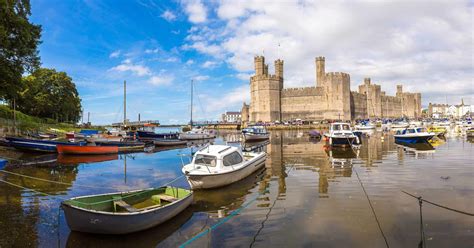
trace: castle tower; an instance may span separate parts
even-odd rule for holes
[[[323,82],[325,81],[325,73],[326,75],[325,68],[325,57],[316,57],[315,61],[316,63],[316,78],[317,86],[319,87],[323,86]]]
[[[280,60],[275,62],[277,74],[278,72],[282,76],[272,75],[268,74],[268,66],[263,62],[265,61],[263,56],[255,56],[255,67],[256,71],[255,75],[250,78],[251,102],[249,111],[250,113],[250,122],[270,122],[278,120],[279,122],[281,119],[281,93],[283,86],[283,61]]]
[[[371,78],[364,78],[364,84],[370,85],[371,81]]]
[[[283,78],[283,60],[278,59],[278,60],[275,61],[275,75],[280,78]]]
[[[256,56],[254,57],[255,71],[255,75],[263,75],[264,73],[265,62],[265,58],[262,56]]]

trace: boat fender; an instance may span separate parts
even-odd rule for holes
[[[329,144],[332,145],[332,137],[330,137],[329,140]]]
[[[356,144],[360,144],[360,141],[358,136],[354,137],[356,138]]]

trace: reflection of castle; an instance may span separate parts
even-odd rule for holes
[[[251,101],[249,105],[244,104],[242,111],[242,121],[257,122],[261,121],[265,122],[300,119],[307,120],[338,119],[348,120],[362,118],[385,117],[390,118],[403,116],[412,117],[421,117],[421,93],[403,93],[402,85],[398,85],[396,96],[387,96],[380,85],[372,84],[369,78],[364,79],[364,83],[360,85],[357,92],[350,91],[350,74],[339,72],[325,73],[325,57],[316,57],[316,73],[317,79],[315,87],[297,88],[284,88],[283,61],[279,59],[275,61],[275,75],[269,74],[268,69],[263,56],[256,56],[254,60],[255,64],[255,75],[250,78]]]

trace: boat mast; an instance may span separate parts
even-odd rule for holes
[[[193,78],[191,81],[191,100],[190,115],[190,126],[192,130],[193,122],[193,117],[192,119],[193,115]]]
[[[123,124],[125,127],[126,123],[126,82],[124,79],[124,115]]]

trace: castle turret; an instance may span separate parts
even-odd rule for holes
[[[403,86],[401,85],[397,85],[397,94],[399,94],[403,93]]]
[[[278,60],[275,61],[275,75],[280,78],[283,78],[283,60],[278,59]]]
[[[364,84],[370,85],[371,81],[371,78],[364,78]]]
[[[268,75],[268,65],[266,64],[264,64],[264,70],[263,74],[266,75]]]
[[[255,71],[255,75],[263,75],[264,73],[265,62],[265,58],[262,56],[256,56],[254,57]]]
[[[323,87],[323,83],[325,80],[325,57],[316,57],[315,61],[316,63],[316,74],[317,86],[321,87],[322,85]]]

